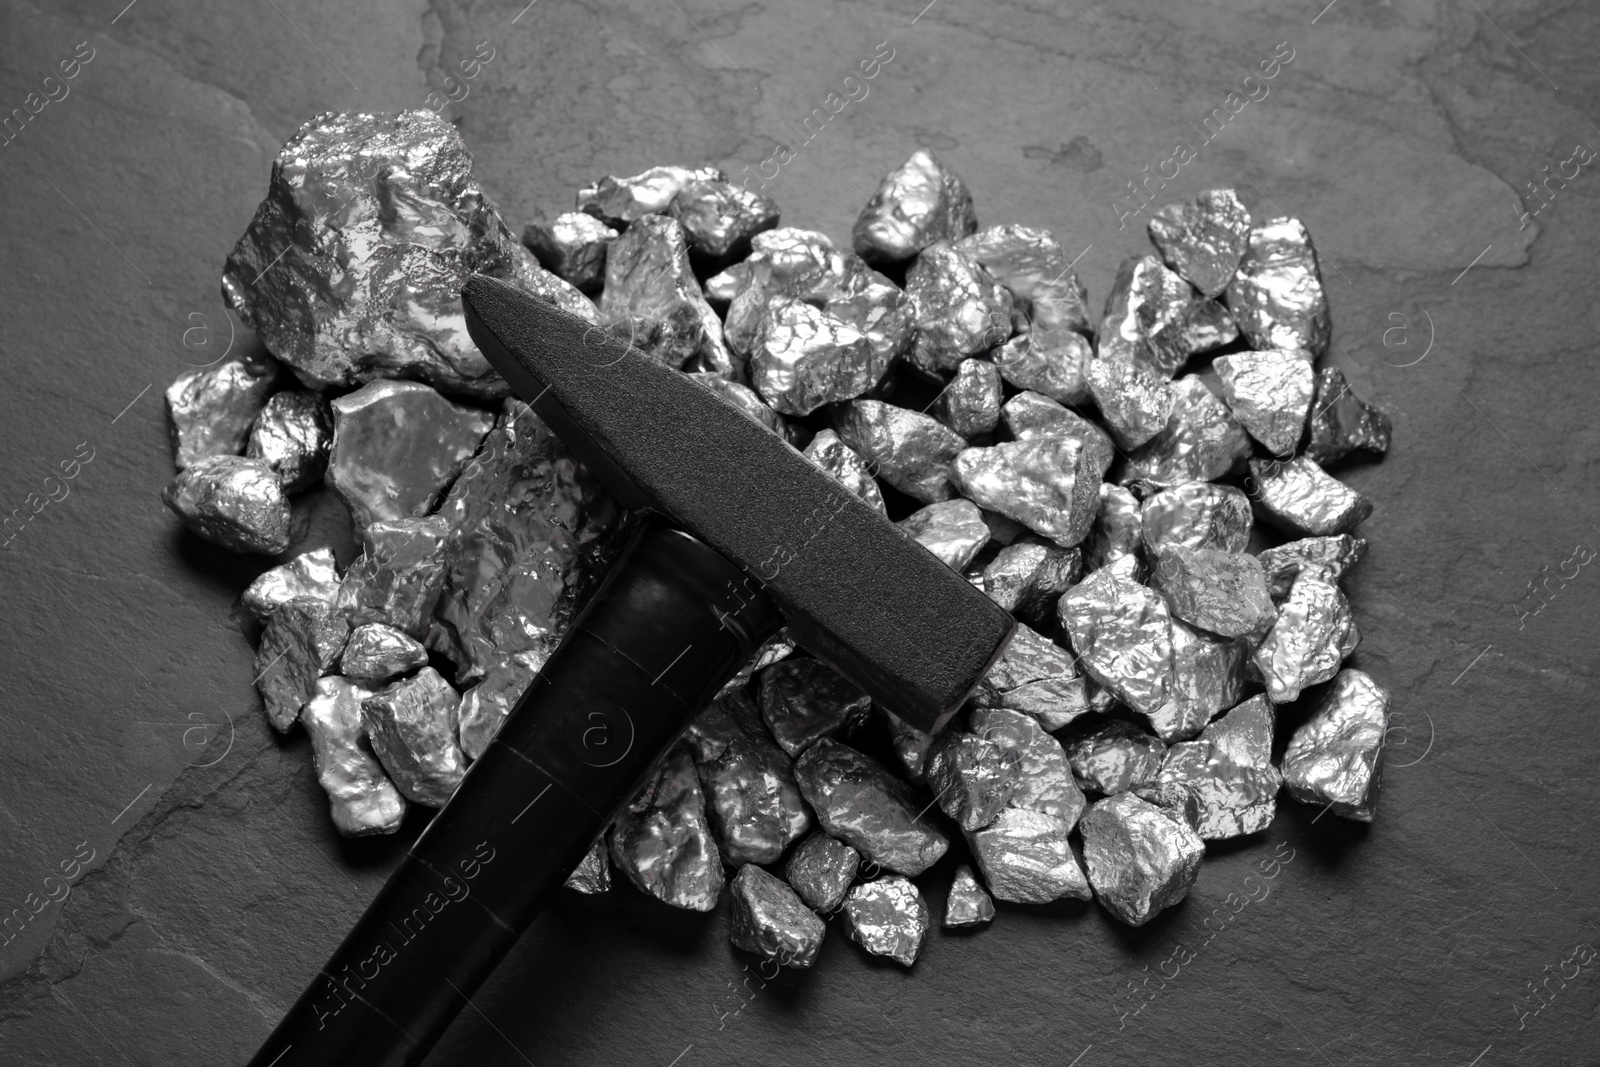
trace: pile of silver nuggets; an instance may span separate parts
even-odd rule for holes
[[[1369,501],[1326,472],[1352,452],[1387,449],[1390,420],[1355,397],[1338,369],[1316,367],[1330,340],[1328,307],[1311,238],[1298,219],[1254,220],[1231,190],[1211,190],[1150,219],[1154,252],[1123,263],[1096,318],[1063,249],[1047,232],[1013,224],[979,228],[965,184],[925,150],[882,179],[843,250],[821,232],[780,226],[777,206],[711,168],[658,167],[582,189],[576,211],[529,223],[519,242],[479,186],[455,128],[426,112],[321,115],[296,132],[274,164],[269,193],[224,267],[224,298],[270,352],[187,372],[166,391],[178,472],[163,499],[195,534],[233,550],[285,557],[296,535],[293,495],[322,481],[347,505],[361,553],[340,574],[330,549],[307,550],[259,575],[241,600],[262,625],[256,668],[267,717],[278,731],[304,726],[338,831],[351,836],[396,831],[409,805],[443,806],[554,646],[631,523],[471,345],[457,296],[468,275],[485,271],[629,338],[787,440],[1018,618],[1018,635],[950,729],[930,738],[780,636],[699,717],[567,883],[580,893],[606,892],[614,873],[670,906],[711,912],[728,886],[733,944],[793,968],[814,963],[831,916],[868,952],[912,965],[932,924],[920,877],[960,839],[968,861],[945,865],[944,927],[987,925],[996,905],[1091,899],[1132,926],[1185,898],[1208,843],[1263,831],[1280,794],[1347,819],[1373,819],[1390,698],[1367,673],[1342,666],[1360,639],[1340,578],[1362,558]]]

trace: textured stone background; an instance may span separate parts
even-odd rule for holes
[[[429,1063],[894,1064],[1600,1064],[1600,963],[1581,970],[1537,1016],[1527,995],[1584,941],[1600,946],[1595,703],[1600,564],[1585,568],[1521,628],[1512,605],[1583,542],[1600,549],[1594,240],[1600,229],[1595,163],[1522,229],[1518,193],[1582,142],[1600,146],[1600,14],[1593,5],[1527,0],[1326,0],[1005,2],[737,4],[719,0],[378,1],[13,1],[0,5],[0,110],[16,107],[82,40],[96,58],[1,154],[0,513],[20,506],[82,441],[95,451],[76,479],[0,551],[4,599],[0,915],[21,907],[63,860],[94,851],[87,873],[0,949],[0,1059],[7,1064],[229,1064],[246,1059],[381,883],[405,841],[342,843],[328,824],[304,737],[271,737],[251,685],[250,649],[229,617],[233,599],[259,567],[184,536],[155,495],[171,473],[159,392],[181,370],[185,326],[228,335],[216,293],[221,262],[265,188],[271,157],[296,125],[322,109],[418,107],[480,40],[498,51],[452,114],[514,227],[539,205],[562,209],[582,182],[664,161],[753,167],[882,40],[896,53],[869,93],[829,123],[770,187],[787,221],[843,236],[867,191],[919,143],[935,147],[973,187],[981,220],[1045,225],[1083,255],[1078,269],[1099,302],[1121,257],[1144,249],[1143,213],[1120,230],[1113,199],[1285,40],[1296,58],[1164,192],[1163,203],[1221,183],[1306,220],[1323,251],[1336,331],[1331,361],[1396,418],[1390,457],[1345,475],[1375,501],[1370,554],[1349,585],[1366,640],[1355,661],[1393,689],[1398,723],[1380,818],[1368,831],[1288,805],[1265,838],[1214,850],[1188,903],[1131,932],[1092,907],[1010,908],[978,936],[935,936],[913,973],[874,964],[834,933],[815,971],[759,987],[726,941],[725,917],[672,912],[632,891],[561,902],[516,949]],[[1138,1016],[1119,1020],[1113,995],[1156,977],[1181,943],[1196,955]],[[1280,842],[1296,850],[1265,899],[1233,912],[1246,874]],[[310,508],[307,538],[349,550],[325,501]],[[1232,918],[1205,946],[1197,924],[1219,906]]]

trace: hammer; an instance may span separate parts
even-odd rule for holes
[[[436,814],[354,928],[255,1056],[250,1067],[389,1067],[418,1064],[693,718],[766,640],[786,623],[794,640],[907,721],[931,733],[943,727],[1002,652],[1014,628],[1005,611],[778,436],[695,381],[631,347],[622,339],[500,281],[475,275],[461,293],[470,335],[488,360],[620,503],[648,517],[445,807]]]

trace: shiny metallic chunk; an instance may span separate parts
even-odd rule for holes
[[[1283,777],[1270,761],[1275,710],[1265,696],[1255,695],[1206,727],[1197,741],[1180,742],[1169,748],[1155,783],[1159,786],[1171,784],[1193,790],[1199,808],[1197,831],[1204,840],[1226,839],[1257,832],[1269,826],[1275,813],[1275,799]]]
[[[779,208],[771,199],[728,181],[712,179],[700,179],[683,184],[667,208],[667,214],[678,221],[682,227],[690,249],[715,262],[723,262],[731,258],[742,258],[749,253],[751,239],[758,233],[775,228],[779,221]]]
[[[859,455],[881,480],[925,504],[946,500],[955,495],[950,480],[950,464],[966,446],[965,440],[930,417],[911,410],[872,400],[856,400],[849,403],[837,417],[835,428],[841,440]]]
[[[1198,377],[1188,376],[1172,382],[1173,408],[1166,427],[1150,441],[1130,454],[1125,483],[1139,482],[1154,488],[1163,488],[1189,481],[1208,481],[1225,475],[1251,452],[1250,440],[1245,430],[1220,399]]]
[[[797,647],[786,628],[780,630],[753,653],[719,692],[719,696],[745,689],[756,674],[775,663],[787,658],[795,652]]]
[[[1367,543],[1364,539],[1347,534],[1338,534],[1333,536],[1306,538],[1261,551],[1257,557],[1263,567],[1271,595],[1277,600],[1288,596],[1295,579],[1304,568],[1313,567],[1324,569],[1326,578],[1336,582],[1365,555]]]
[[[328,402],[320,394],[301,390],[286,390],[273,395],[258,415],[251,429],[246,454],[250,457],[264,460],[277,472],[287,491],[292,492],[309,487],[322,477],[327,461],[332,436],[332,415]]]
[[[957,867],[946,901],[946,908],[942,924],[945,929],[970,928],[986,925],[994,919],[996,913],[992,899],[977,881],[970,865],[962,864]]]
[[[968,448],[957,456],[949,468],[951,481],[963,495],[983,506],[1015,520],[1067,549],[1086,538],[1099,506],[1100,473],[1093,458],[1079,441],[1063,436],[1040,436],[1017,442],[1004,442],[988,448]]]
[[[833,733],[851,719],[863,717],[870,705],[870,697],[820,660],[808,658],[790,658],[774,664],[761,672],[758,685],[761,715],[776,741],[790,757],[797,756],[817,739]]]
[[[617,238],[618,231],[592,215],[581,212],[567,212],[550,219],[539,218],[525,226],[521,240],[543,267],[585,293],[598,293],[604,280],[606,256],[609,245]]]
[[[341,836],[354,837],[393,833],[399,828],[406,812],[406,802],[386,776],[381,766],[364,743],[365,730],[361,718],[361,703],[371,692],[342,677],[330,675],[317,680],[313,697],[304,706],[299,717],[309,735],[318,782],[328,795],[332,821]]]
[[[1332,679],[1345,658],[1358,647],[1360,636],[1348,602],[1336,584],[1319,570],[1311,567],[1299,573],[1273,627],[1255,651],[1253,659],[1274,704],[1296,700],[1304,688]]]
[[[1225,638],[1263,635],[1277,618],[1260,562],[1253,556],[1213,549],[1192,549],[1175,545],[1163,551],[1152,569],[1152,586],[1164,596],[1174,617]]]
[[[1196,879],[1206,846],[1197,832],[1156,805],[1127,792],[1093,803],[1080,822],[1089,880],[1101,904],[1118,919],[1133,926],[1143,925],[1165,908],[1182,901]]]
[[[1305,226],[1298,219],[1276,218],[1250,229],[1248,247],[1226,294],[1240,331],[1254,349],[1303,349],[1320,358],[1327,348],[1331,330],[1329,310],[1315,250]]]
[[[1014,779],[1007,805],[1040,812],[1061,819],[1070,827],[1076,823],[1085,805],[1083,794],[1074,780],[1062,745],[1035,719],[1022,713],[1000,708],[975,708],[969,718],[969,727],[973,734],[1000,749]]]
[[[261,694],[269,722],[280,732],[289,731],[302,707],[315,695],[317,679],[329,672],[337,661],[349,635],[350,627],[342,615],[323,601],[301,597],[288,602],[274,611],[263,633],[255,657],[256,685]]]
[[[1157,735],[1169,743],[1194,737],[1217,713],[1238,703],[1243,696],[1245,683],[1245,665],[1250,652],[1249,640],[1217,637],[1173,619],[1170,634],[1172,649],[1172,668],[1168,683],[1166,702],[1146,715]]]
[[[1242,552],[1248,547],[1253,527],[1253,516],[1248,495],[1235,487],[1195,481],[1183,483],[1150,495],[1140,507],[1140,532],[1146,552],[1154,559],[1172,548],[1213,549],[1229,552]]]
[[[898,716],[879,705],[874,705],[887,724],[891,746],[905,772],[905,777],[913,783],[920,784],[924,781],[927,754],[932,744],[933,736],[906,722]]]
[[[795,969],[809,968],[815,961],[826,932],[826,925],[783,880],[752,864],[745,863],[731,882],[730,939],[734,946]]]
[[[675,220],[659,215],[645,215],[637,220],[608,248],[606,279],[599,306],[601,315],[607,322],[620,323],[636,316],[661,322],[664,333],[652,348],[652,354],[673,367],[721,372],[733,365],[724,340],[722,324],[707,302],[692,271],[683,230]]]
[[[816,831],[804,839],[791,853],[784,867],[784,877],[806,906],[823,915],[829,915],[839,907],[856,875],[860,862],[860,854],[849,845],[821,831]]]
[[[769,405],[782,414],[803,416],[828,403],[851,399],[877,386],[887,369],[887,362],[879,359],[865,336],[850,325],[800,301],[786,299],[771,305],[755,336],[750,353],[751,385]]]
[[[875,282],[889,284],[886,278],[873,272],[856,254],[838,251],[832,240],[821,232],[791,227],[782,227],[755,235],[750,256],[707,281],[707,291],[732,301],[746,288],[765,288],[770,295],[785,295],[811,303],[826,303],[840,297],[863,291]]]
[[[1358,449],[1379,454],[1387,452],[1392,432],[1392,423],[1387,415],[1362,401],[1352,393],[1342,371],[1328,366],[1317,372],[1315,398],[1311,406],[1310,432],[1304,455],[1325,467]]]
[[[214,365],[184,373],[167,388],[165,398],[175,465],[180,471],[205,457],[216,455],[237,455],[244,451],[252,423],[269,400],[269,393],[282,371],[281,365],[269,357],[261,361],[229,357]]]
[[[1084,335],[1068,327],[1036,324],[1031,332],[1012,337],[996,348],[992,357],[1004,380],[1019,389],[1035,392],[1061,403],[1081,404],[1090,397],[1086,371],[1093,358],[1093,348]]]
[[[1283,756],[1282,767],[1285,787],[1295,800],[1324,807],[1341,817],[1364,822],[1372,821],[1379,792],[1382,756],[1388,724],[1389,694],[1362,671],[1348,668],[1339,672],[1313,716],[1295,732]]]
[[[1054,617],[1054,607],[1060,596],[1078,580],[1082,572],[1080,549],[1063,549],[1053,543],[1030,536],[1003,547],[982,573],[982,587],[994,601],[1022,621],[1041,626]]]
[[[871,471],[859,455],[842,441],[833,430],[824,429],[816,434],[803,450],[804,455],[830,474],[850,491],[863,499],[881,513],[887,513],[881,492]]]
[[[1133,556],[1137,562],[1137,552],[1142,542],[1141,504],[1127,488],[1103,482],[1099,489],[1100,507],[1088,538],[1084,541],[1084,572],[1091,573],[1122,558]]]
[[[1169,205],[1152,216],[1147,230],[1167,266],[1189,282],[1205,296],[1214,297],[1226,289],[1232,279],[1247,248],[1251,222],[1249,213],[1232,189],[1214,189],[1201,192],[1193,201]]]
[[[541,653],[519,652],[489,666],[478,683],[463,694],[459,714],[459,744],[470,759],[480,758],[538,672],[544,658]]]
[[[1090,361],[1086,376],[1090,391],[1105,423],[1120,447],[1132,449],[1144,444],[1166,427],[1173,405],[1173,395],[1165,378],[1152,373],[1136,363],[1102,359]]]
[[[352,629],[339,662],[340,674],[371,689],[377,687],[428,663],[427,652],[421,643],[400,630],[381,623],[366,623]]]
[[[982,229],[956,242],[956,247],[976,260],[1012,294],[1016,309],[1021,313],[1029,331],[1067,329],[1086,335],[1092,332],[1085,289],[1070,265],[1072,260],[1049,232],[1013,224],[1005,224]]]
[[[594,844],[564,882],[565,887],[586,895],[593,895],[608,892],[611,887],[611,869],[604,834]]]
[[[991,538],[977,505],[965,499],[954,499],[925,506],[897,524],[907,534],[953,569],[959,571],[965,568]]]
[[[819,739],[795,762],[794,773],[804,799],[811,805],[823,830],[857,849],[864,858],[889,870],[912,876],[922,873],[945,853],[949,845],[945,835],[920,815],[924,806],[916,801],[907,787],[871,758],[828,738]]]
[[[971,234],[978,228],[971,196],[961,179],[945,168],[930,150],[918,149],[901,167],[887,174],[874,192],[852,228],[853,249],[871,264],[888,264],[908,260],[936,241],[956,241]]]
[[[579,191],[576,198],[576,209],[620,229],[645,216],[665,213],[680,190],[690,183],[703,180],[719,181],[727,179],[723,171],[713,167],[690,168],[679,166],[656,166],[629,177],[606,176]]]
[[[332,402],[334,430],[326,480],[348,507],[358,533],[374,521],[410,518],[429,514],[442,493],[476,450],[492,424],[492,417],[485,412],[451,403],[430,388],[417,382],[376,381]]]
[[[346,571],[335,603],[355,625],[372,622],[385,623],[421,640],[428,633],[429,621],[439,597],[445,573],[444,542],[448,529],[444,519],[437,517],[372,522],[363,533],[364,551]]]
[[[806,834],[812,823],[791,772],[791,760],[770,737],[750,696],[737,692],[721,696],[694,719],[684,737],[693,755],[705,795],[707,812],[721,852],[730,864],[774,864],[790,844]]]
[[[163,501],[193,533],[232,551],[276,555],[288,550],[290,539],[291,507],[274,472],[263,461],[234,456],[211,456],[200,459],[179,473],[162,492]]]
[[[1125,259],[1109,293],[1099,331],[1099,353],[1100,359],[1131,362],[1160,377],[1170,379],[1191,356],[1234,341],[1239,334],[1228,311],[1215,301],[1199,296],[1185,280],[1162,265],[1153,255]]]
[[[706,913],[714,910],[724,882],[721,858],[706,819],[702,791],[690,753],[679,745],[662,760],[653,776],[617,817],[608,835],[611,862],[640,890],[672,906]]]
[[[964,437],[971,438],[990,433],[998,425],[1003,397],[1003,390],[1000,373],[992,363],[978,359],[965,359],[958,365],[955,375],[940,393],[931,410],[934,417]]]
[[[429,807],[443,807],[465,775],[466,759],[457,742],[459,695],[432,667],[423,667],[417,674],[384,687],[362,702],[362,719],[374,751],[399,790],[411,801]]]
[[[943,241],[924,248],[906,276],[906,292],[913,304],[916,326],[907,360],[911,366],[929,376],[954,371],[963,359],[983,352],[1005,341],[1011,332],[1011,296],[975,260]]]
[[[788,427],[784,419],[753,390],[747,386],[731,381],[712,372],[696,372],[688,375],[729,403],[779,436],[792,441]]]
[[[1155,778],[1167,750],[1165,743],[1131,723],[1115,718],[1077,735],[1064,745],[1075,778],[1083,787],[1109,796],[1129,791]]]
[[[1324,536],[1351,532],[1371,514],[1372,504],[1367,498],[1325,473],[1319,465],[1303,455],[1286,461],[1250,460],[1253,495],[1268,521],[1289,533],[1304,536]]]
[[[302,553],[289,562],[263,572],[246,589],[241,597],[242,605],[257,619],[264,624],[278,607],[297,597],[307,597],[332,604],[336,597],[340,582],[332,549],[322,548]]]
[[[1115,458],[1116,449],[1109,435],[1098,425],[1039,392],[1023,391],[1007,401],[1001,409],[1001,422],[1006,431],[1018,441],[1043,436],[1066,436],[1078,440],[1089,454],[1102,477]]]
[[[1092,894],[1083,871],[1067,840],[1072,826],[1066,821],[1040,812],[1015,807],[1004,809],[989,827],[966,833],[968,845],[995,900],[1008,902],[1042,904],[1066,897],[1088,900]]]
[[[844,905],[842,922],[847,936],[872,954],[888,957],[907,967],[912,967],[919,955],[931,922],[930,912],[919,890],[907,878],[891,875],[856,886],[851,890]]]
[[[1220,376],[1225,402],[1247,431],[1269,451],[1279,456],[1291,456],[1304,433],[1307,414],[1311,406],[1315,375],[1306,354],[1290,351],[1264,350],[1219,356],[1212,364]]]
[[[1046,731],[1059,729],[1090,709],[1083,679],[1072,654],[1025,625],[1019,624],[1009,645],[974,691],[972,701],[978,708],[1007,708],[1034,717]]]
[[[1057,612],[1074,648],[1088,673],[1134,710],[1149,715],[1166,703],[1172,663],[1171,617],[1163,598],[1109,566],[1093,573],[1060,599]]]
[[[990,824],[1011,799],[1017,778],[1017,764],[1000,745],[978,736],[949,730],[935,738],[928,752],[925,767],[927,784],[940,808],[965,830],[976,830]]]
[[[875,359],[886,366],[909,349],[915,329],[915,309],[910,299],[904,291],[876,271],[865,275],[851,275],[847,289],[830,296],[822,308],[830,315],[853,326],[867,338]]]

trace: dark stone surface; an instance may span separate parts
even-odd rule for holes
[[[0,7],[0,109],[16,108],[84,40],[96,56],[1,152],[1,511],[30,513],[80,446],[95,457],[0,550],[6,607],[0,911],[40,909],[0,950],[0,1057],[8,1064],[228,1064],[246,1059],[369,899],[426,812],[392,841],[342,843],[331,830],[303,735],[273,738],[251,686],[251,646],[229,616],[234,599],[265,563],[233,556],[184,534],[156,497],[172,474],[159,393],[184,368],[177,337],[199,312],[221,336],[220,264],[254,210],[281,139],[319,109],[421,106],[447,70],[487,39],[498,55],[450,108],[513,228],[600,175],[667,161],[752,169],[784,138],[798,154],[767,188],[791,223],[845,238],[867,192],[919,142],[936,150],[972,187],[981,221],[1047,226],[1075,253],[1096,307],[1122,257],[1145,251],[1145,208],[1120,231],[1114,201],[1286,39],[1296,56],[1157,197],[1156,206],[1234,184],[1253,211],[1301,215],[1325,255],[1335,337],[1328,361],[1396,419],[1388,459],[1341,470],[1377,507],[1362,531],[1373,547],[1347,585],[1366,639],[1354,662],[1394,690],[1398,732],[1376,823],[1361,828],[1289,803],[1265,835],[1212,849],[1190,901],[1133,932],[1089,905],[1007,908],[979,935],[936,934],[912,972],[866,959],[833,930],[815,968],[736,995],[755,967],[727,944],[726,916],[673,912],[629,889],[559,902],[477,997],[429,1063],[843,1064],[862,1063],[1593,1065],[1600,975],[1564,964],[1580,941],[1600,946],[1594,704],[1600,577],[1589,565],[1518,626],[1526,584],[1600,538],[1594,272],[1600,181],[1587,166],[1520,232],[1516,195],[1597,135],[1596,10],[1550,0],[1472,5],[1235,3],[999,4],[810,4],[489,2],[219,5],[15,0]],[[895,58],[806,145],[792,129],[885,39]],[[351,552],[336,501],[314,499],[300,544]],[[189,714],[232,728],[231,742],[181,749]],[[1295,850],[1265,897],[1243,879],[1281,844]],[[50,875],[93,851],[65,902]],[[1158,984],[1178,972],[1136,1017],[1127,982]],[[1547,979],[1555,998],[1535,1016],[1528,983]],[[933,874],[936,913],[955,857]]]

